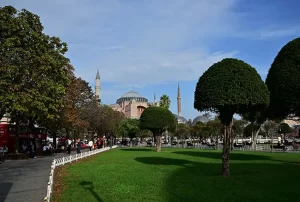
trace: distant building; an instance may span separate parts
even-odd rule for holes
[[[144,110],[148,107],[151,106],[159,106],[159,102],[156,101],[156,96],[154,93],[154,101],[149,103],[148,99],[132,89],[132,90],[128,92],[123,95],[118,99],[117,100],[115,104],[109,104],[108,106],[112,108],[113,110],[118,111],[124,113],[125,117],[132,118],[139,118]],[[178,115],[174,114],[179,124],[180,123],[187,123],[187,121],[181,114],[181,102],[180,87],[178,82],[177,97],[177,114]],[[98,71],[97,70],[96,79],[95,93],[100,103],[101,100],[100,93],[101,88],[100,87],[100,75]]]

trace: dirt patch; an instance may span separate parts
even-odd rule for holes
[[[52,202],[59,202],[62,195],[66,188],[66,187],[63,182],[63,178],[64,178],[70,175],[69,174],[67,171],[67,168],[72,165],[74,164],[83,163],[89,162],[95,160],[97,156],[99,154],[96,154],[89,157],[84,158],[65,165],[64,166],[60,166],[55,168],[54,177],[54,181],[53,190],[52,194],[51,199]],[[98,153],[101,154],[104,152],[100,152],[102,153]],[[105,152],[107,152],[106,150]],[[72,177],[74,177],[73,175]]]

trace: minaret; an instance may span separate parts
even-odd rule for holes
[[[156,94],[154,92],[154,106],[156,106]]]
[[[181,113],[181,101],[180,90],[179,81],[178,83],[177,98],[177,104],[178,112],[178,116],[182,116]]]
[[[95,92],[96,98],[98,99],[99,105],[101,101],[100,96],[100,75],[98,69],[97,71],[96,78]]]

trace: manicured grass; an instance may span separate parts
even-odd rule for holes
[[[176,201],[231,202],[239,201],[244,202],[266,202],[289,201],[293,202],[300,201],[300,154],[274,153],[242,152],[233,152],[231,155],[231,175],[228,179],[220,176],[221,170],[221,153],[217,151],[212,151],[193,149],[163,149],[162,153],[157,153],[151,148],[119,148],[93,157],[88,162],[78,163],[65,167],[63,173],[68,173],[61,178],[64,190],[62,194],[59,198],[55,197],[55,201],[64,201],[113,202],[117,201],[124,202],[145,202],[149,201],[158,202],[165,201],[176,202]]]

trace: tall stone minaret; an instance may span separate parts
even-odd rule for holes
[[[97,71],[96,78],[95,92],[96,98],[98,99],[99,105],[101,101],[100,94],[100,75],[98,69]]]
[[[178,116],[182,116],[181,111],[181,99],[180,90],[179,81],[178,83],[177,98],[177,104],[178,112]]]
[[[158,105],[155,103],[157,103],[156,100],[156,93],[154,93],[154,106]]]

